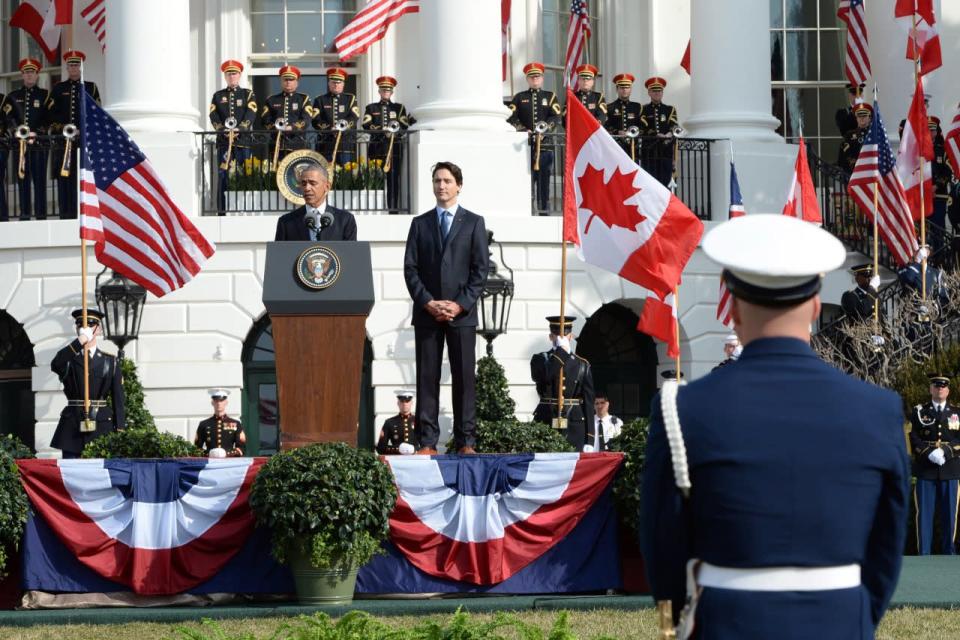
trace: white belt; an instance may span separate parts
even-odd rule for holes
[[[698,586],[737,590],[774,592],[781,591],[817,591],[852,588],[861,585],[861,568],[859,564],[822,567],[768,567],[747,569],[720,567],[703,562],[698,567],[696,578]]]

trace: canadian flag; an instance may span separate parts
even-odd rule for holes
[[[10,26],[20,28],[30,34],[44,52],[48,62],[53,63],[57,61],[57,50],[61,35],[61,25],[72,23],[72,0],[23,0],[11,16],[10,21]]]
[[[933,144],[927,122],[927,117],[922,80],[918,78],[912,102],[905,122],[897,157],[896,168],[904,189],[913,220],[920,220],[922,210],[927,217],[933,213],[933,199],[932,162],[934,158]]]
[[[947,152],[951,166],[955,175],[960,174],[960,104],[958,104],[958,109],[954,116],[945,138]]]
[[[680,200],[654,178],[637,166],[568,88],[567,93],[567,138],[564,195],[564,222],[563,239],[577,245],[578,253],[583,261],[614,273],[655,293],[662,299],[679,284],[682,271],[698,244],[703,232],[703,224]]]
[[[662,302],[656,295],[648,295],[641,313],[636,330],[665,342],[667,346],[667,354],[669,358],[676,358],[680,356],[677,320],[677,314],[674,294],[669,294]]]
[[[795,163],[795,167],[785,206],[782,211],[783,215],[795,217],[818,225],[822,225],[822,218],[812,177],[807,158],[805,140],[800,135],[798,153]]]
[[[687,73],[689,76],[691,73],[691,42],[689,39],[685,50],[681,60],[680,65]]]
[[[935,27],[936,21],[933,0],[897,0],[895,6],[895,16],[906,26],[908,34],[905,58],[912,60],[920,59],[920,75],[924,75],[942,66],[942,56],[940,39]]]

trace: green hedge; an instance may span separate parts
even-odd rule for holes
[[[19,471],[15,461],[11,456],[4,452],[0,452],[0,577],[5,576],[8,559],[7,551],[11,549],[18,549],[22,537],[27,516],[28,502],[20,481]]]
[[[203,451],[182,437],[150,428],[133,428],[114,432],[100,437],[92,441],[85,446],[82,453],[82,458],[161,458],[204,457]]]
[[[478,421],[476,436],[476,450],[480,453],[533,453],[570,452],[574,450],[563,435],[556,430],[544,424],[533,422],[524,423],[514,419],[496,421]]]
[[[620,435],[610,441],[608,445],[610,450],[624,453],[624,460],[614,482],[613,493],[622,522],[634,532],[638,530],[639,513],[642,478],[649,425],[649,418],[638,418],[623,425]]]

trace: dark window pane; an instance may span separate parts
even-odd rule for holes
[[[335,48],[334,41],[339,32],[348,24],[352,17],[352,15],[344,13],[328,13],[323,15],[323,50],[327,52],[333,52]]]
[[[559,16],[556,14],[546,14],[543,16],[544,52],[544,63],[560,66],[563,65],[563,53],[560,52],[559,41]]]
[[[815,28],[817,25],[817,4],[808,0],[786,0],[786,28]]]
[[[784,89],[780,88],[774,88],[772,91],[772,114],[781,122],[775,132],[784,137],[785,132],[784,125],[785,118],[784,115]]]
[[[839,137],[841,134],[836,124],[836,114],[838,110],[844,109],[848,106],[847,91],[843,88],[822,88],[820,94],[821,111],[820,128],[821,135],[828,136],[835,136]]]
[[[259,401],[258,412],[259,434],[259,451],[260,455],[276,453],[279,447],[278,414],[277,384],[258,384]]]
[[[773,81],[782,81],[784,77],[783,48],[783,32],[779,31],[771,32],[771,77]]]
[[[828,164],[836,164],[839,156],[839,151],[841,142],[841,138],[819,138],[820,148],[819,154],[822,160]]]
[[[325,11],[346,11],[352,13],[356,11],[356,4],[355,0],[324,0],[323,7]],[[316,4],[316,0],[305,0],[303,1],[309,3],[315,6]]]
[[[288,48],[287,53],[297,54],[302,53],[322,53],[323,49],[321,41],[321,28],[322,20],[320,14],[295,14],[288,15],[287,24]],[[325,16],[323,22],[327,21]]]
[[[820,8],[820,16],[819,18],[821,27],[845,27],[845,24],[836,17],[839,4],[838,0],[819,0]]]
[[[321,3],[316,0],[286,0],[286,7],[288,12],[297,11],[315,12],[319,13],[321,9]]]
[[[549,12],[554,12],[559,11],[559,0],[542,0],[542,9],[544,13]],[[567,8],[569,11],[569,2]]]
[[[820,81],[839,81],[845,79],[844,71],[845,59],[845,32],[838,31],[821,30],[820,35],[821,58],[820,69]]]
[[[788,32],[786,34],[786,81],[812,81],[817,80],[817,65],[816,32],[798,31]]]
[[[254,53],[283,53],[284,49],[283,33],[283,15],[251,15],[252,39],[252,49]]]
[[[775,29],[779,28],[783,28],[784,24],[783,15],[783,0],[770,0],[770,26]]]
[[[283,0],[251,0],[251,12],[273,11],[282,12],[284,3]]]
[[[784,116],[786,137],[799,137],[800,127],[802,121],[804,137],[810,139],[817,137],[819,133],[817,110],[817,88],[789,88],[785,90]]]

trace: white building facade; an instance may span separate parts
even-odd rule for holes
[[[209,129],[206,117],[210,96],[221,87],[220,61],[234,57],[246,65],[245,81],[261,100],[278,91],[277,68],[287,62],[303,69],[300,89],[313,97],[327,90],[323,71],[337,62],[331,42],[362,0],[164,0],[107,0],[108,37],[105,55],[82,19],[73,27],[72,46],[87,51],[86,77],[99,83],[105,106],[139,143],[181,207],[218,249],[194,282],[162,299],[148,297],[139,339],[125,350],[137,363],[149,407],[160,428],[189,438],[210,410],[206,387],[232,388],[230,414],[241,416],[259,442],[253,452],[269,452],[276,439],[276,400],[269,325],[261,300],[266,242],[274,236],[275,216],[201,217],[203,182],[196,131]],[[514,273],[516,291],[507,333],[494,341],[495,355],[505,367],[520,417],[529,417],[536,404],[528,359],[548,347],[545,316],[559,313],[561,219],[531,216],[528,138],[507,125],[503,99],[525,87],[522,66],[533,59],[548,64],[548,88],[560,87],[569,3],[562,0],[513,0],[508,39],[508,79],[501,77],[500,1],[494,0],[421,0],[421,13],[402,17],[379,44],[349,63],[351,90],[362,105],[376,100],[375,77],[386,74],[399,78],[396,96],[419,120],[410,141],[411,211],[420,212],[432,207],[429,167],[438,160],[452,160],[465,170],[461,205],[484,215]],[[840,145],[832,113],[845,103],[842,30],[833,0],[593,0],[590,58],[603,72],[596,85],[613,101],[612,76],[625,71],[640,79],[632,99],[647,102],[641,79],[658,74],[668,80],[664,101],[675,105],[689,137],[715,139],[710,156],[712,225],[727,218],[730,160],[735,161],[748,212],[780,212],[793,168],[799,126],[821,156],[832,162]],[[76,221],[51,220],[0,224],[0,309],[24,331],[35,360],[25,375],[33,401],[34,424],[0,424],[4,432],[31,430],[40,455],[56,455],[49,445],[64,399],[49,361],[73,334],[69,311],[80,304],[80,255]],[[567,312],[577,316],[578,351],[593,362],[598,386],[611,393],[614,414],[645,416],[659,370],[672,367],[663,345],[634,330],[647,291],[614,275],[585,265],[570,251]],[[376,304],[368,320],[361,442],[369,442],[385,418],[395,413],[393,389],[414,384],[414,340],[401,266],[409,216],[359,215],[358,238],[372,244]],[[688,265],[679,294],[682,366],[689,377],[704,375],[721,359],[724,328],[715,320],[719,271],[698,250]],[[892,18],[894,0],[873,0],[867,9],[873,67],[887,124],[904,117],[912,89],[912,64],[901,56],[906,33]],[[945,66],[930,76],[931,112],[949,121],[960,98],[960,85],[948,81],[960,63],[960,4],[942,2],[939,11]],[[5,27],[0,35],[3,92],[17,87],[16,61],[31,51],[27,38]],[[849,284],[843,273],[828,276],[823,300],[835,304]],[[692,41],[692,76],[678,66],[688,40]],[[448,385],[440,398],[446,426],[451,426]],[[41,83],[49,87],[61,69],[52,66]],[[0,4],[0,20],[7,21],[14,2]],[[92,259],[89,291],[100,266]]]

